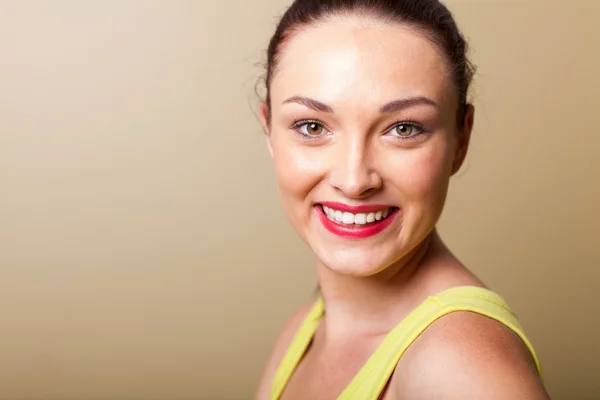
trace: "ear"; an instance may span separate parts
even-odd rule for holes
[[[466,157],[470,141],[472,131],[474,123],[474,114],[475,110],[473,105],[469,104],[466,106],[466,110],[463,122],[463,126],[461,130],[457,134],[458,141],[453,164],[452,171],[452,176],[459,171]]]
[[[268,115],[269,115],[269,110],[266,101],[261,101],[259,108],[259,118],[265,134],[266,138],[267,146],[270,154],[273,156],[273,151],[271,142],[270,127]]]

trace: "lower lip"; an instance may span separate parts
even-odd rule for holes
[[[315,210],[323,226],[330,232],[339,237],[355,239],[362,239],[374,236],[380,233],[388,227],[394,220],[397,217],[399,210],[396,208],[383,220],[374,224],[366,225],[344,225],[331,220],[327,217],[320,205],[316,205]]]

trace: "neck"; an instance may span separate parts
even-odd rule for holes
[[[403,258],[380,273],[369,277],[357,277],[338,274],[321,264],[317,264],[321,295],[325,304],[326,314],[325,323],[328,336],[332,338],[341,337],[347,337],[351,332],[360,335],[378,336],[387,334],[416,304],[414,299],[418,297],[419,285],[414,284],[417,280],[419,270],[429,257],[439,240],[435,229],[423,242]]]

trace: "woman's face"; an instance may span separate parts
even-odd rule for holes
[[[261,109],[261,117],[267,131],[284,209],[293,226],[314,252],[321,263],[333,271],[356,276],[369,276],[380,272],[405,257],[422,242],[433,229],[442,211],[450,177],[459,168],[464,157],[472,122],[472,111],[468,115],[465,128],[459,132],[456,121],[458,98],[444,58],[430,41],[409,27],[350,18],[324,22],[303,29],[283,46],[276,72],[271,83],[271,124],[267,126],[265,104]]]

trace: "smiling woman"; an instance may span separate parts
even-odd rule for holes
[[[285,13],[269,45],[267,72],[267,96],[259,111],[273,159],[285,213],[293,226],[315,255],[321,293],[288,321],[273,351],[257,393],[257,399],[542,399],[547,398],[536,353],[503,298],[486,288],[447,248],[435,229],[444,205],[451,176],[459,170],[465,158],[474,119],[474,108],[466,101],[473,70],[466,56],[467,47],[449,11],[438,0],[296,0]]]

